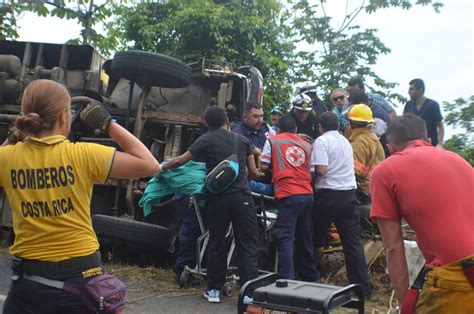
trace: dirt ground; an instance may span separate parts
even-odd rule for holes
[[[198,313],[235,313],[237,309],[237,299],[238,291],[234,291],[234,296],[229,298],[222,298],[221,305],[209,304],[201,295],[204,288],[203,282],[198,287],[182,289],[174,283],[174,272],[168,267],[164,268],[155,266],[148,260],[141,258],[130,260],[126,260],[116,257],[125,253],[121,252],[113,252],[108,251],[103,254],[104,261],[108,271],[118,276],[128,284],[126,313],[187,313],[191,312]],[[385,259],[382,254],[371,266],[369,272],[373,286],[373,294],[366,302],[366,313],[388,313],[390,297],[392,292],[389,278],[385,271]],[[4,280],[0,284],[0,295],[6,296],[9,285],[9,257],[7,248],[3,247],[0,252],[2,262],[0,272]],[[347,284],[345,277],[335,278],[335,271],[322,278],[320,283],[330,284],[343,286]],[[326,259],[337,266],[341,263],[342,253],[336,252]],[[333,313],[354,313],[354,310],[338,309]],[[3,302],[0,298],[0,309]]]
[[[139,299],[128,299],[132,303],[136,301],[143,300],[147,298],[166,297],[174,297],[178,300],[182,297],[195,294],[201,294],[205,286],[203,282],[198,287],[182,289],[177,285],[173,283],[174,275],[172,269],[165,269],[151,266],[141,267],[132,264],[115,261],[108,261],[106,264],[108,271],[125,280],[129,286],[129,291],[140,294]],[[385,257],[382,255],[372,264],[369,270],[369,274],[373,285],[373,293],[371,297],[367,299],[365,308],[367,313],[387,313],[389,310],[389,304],[392,291],[389,277],[385,272]],[[330,273],[321,279],[320,283],[338,285],[343,286],[347,284],[345,277],[339,278],[335,278],[335,273]],[[339,264],[343,254],[337,251],[329,260]],[[341,309],[333,313],[350,313],[350,310]],[[236,300],[237,290],[232,299]]]

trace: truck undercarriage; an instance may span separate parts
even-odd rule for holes
[[[204,111],[211,106],[219,106],[225,109],[231,123],[241,121],[243,107],[250,102],[262,103],[263,81],[259,70],[249,65],[235,69],[225,61],[202,60],[188,64],[167,56],[141,51],[117,52],[112,60],[106,60],[91,46],[49,44],[43,43],[0,41],[0,141],[4,141],[21,111],[21,93],[31,81],[38,79],[50,79],[65,85],[71,93],[73,119],[69,140],[91,142],[118,147],[110,138],[99,136],[80,123],[78,117],[81,110],[91,102],[99,102],[107,108],[115,119],[143,142],[160,162],[183,153],[192,142],[206,130],[203,120]],[[165,199],[151,215],[144,217],[143,211],[138,204],[149,178],[137,180],[121,180],[109,179],[106,184],[94,186],[91,208],[91,215],[102,214],[111,217],[93,222],[98,236],[102,233],[113,234],[118,240],[149,244],[147,238],[154,239],[155,248],[174,251],[178,227],[178,218],[171,202]],[[11,209],[2,190],[0,196],[0,228],[12,230]],[[129,217],[118,220],[113,217]]]

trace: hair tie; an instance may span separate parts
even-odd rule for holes
[[[40,115],[36,113],[32,112],[33,113],[28,113],[27,115],[34,117],[40,118]]]

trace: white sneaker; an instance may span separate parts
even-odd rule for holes
[[[204,297],[211,303],[219,303],[220,301],[220,291],[215,289],[209,289],[211,290],[206,289],[204,292]]]
[[[247,305],[252,304],[253,302],[253,298],[245,295],[243,299],[243,303]]]

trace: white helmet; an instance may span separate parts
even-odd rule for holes
[[[297,94],[306,93],[315,93],[317,92],[316,87],[317,89],[317,85],[315,82],[307,81],[303,81],[305,82],[301,82],[296,85],[296,92]]]
[[[312,102],[311,98],[307,95],[303,93],[301,93],[293,98],[292,102],[293,108],[300,109],[298,110],[311,111],[312,109]]]

